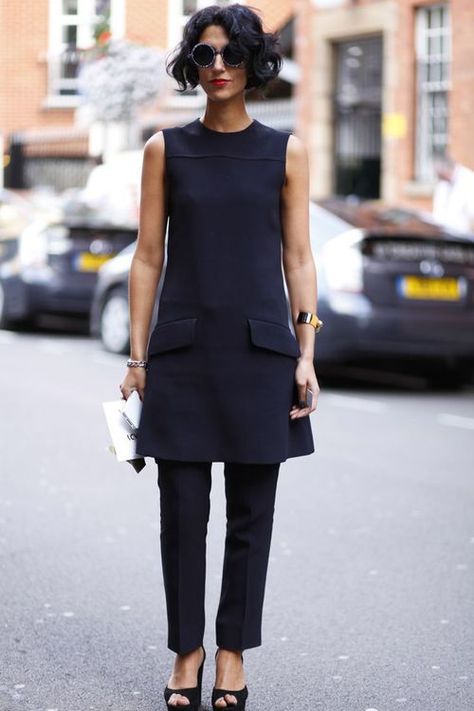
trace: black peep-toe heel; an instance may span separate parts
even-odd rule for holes
[[[232,709],[235,711],[244,711],[248,694],[248,688],[246,684],[241,690],[232,690],[213,687],[212,692],[212,707],[213,711],[221,711],[221,709]],[[225,697],[227,694],[232,695],[237,699],[237,704],[226,702],[227,706],[219,706],[215,705],[217,700],[222,697]],[[219,649],[216,650],[215,659],[217,656]],[[241,654],[242,662],[243,660],[243,654]]]
[[[164,692],[164,696],[168,710],[181,709],[187,709],[187,711],[199,711],[201,706],[202,692],[202,680],[204,663],[206,658],[206,652],[204,646],[203,648],[204,656],[197,674],[197,686],[193,687],[176,689],[172,689],[166,686]],[[171,696],[175,693],[186,696],[190,702],[188,705],[177,704],[170,704],[168,703]]]

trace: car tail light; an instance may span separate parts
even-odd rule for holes
[[[43,225],[34,222],[26,227],[22,232],[20,236],[18,253],[20,263],[23,268],[35,267],[44,267],[47,263],[47,254],[48,242],[45,230]]]
[[[60,255],[69,252],[72,246],[72,241],[69,237],[70,231],[66,226],[60,225],[56,225],[49,227],[46,231],[46,235],[48,244],[47,247],[48,254]]]
[[[363,289],[363,257],[361,248],[365,232],[359,229],[352,229],[330,240],[322,248],[322,266],[325,271],[328,286],[330,290],[355,293],[361,293]]]
[[[61,225],[46,225],[40,222],[33,222],[24,229],[20,236],[18,252],[19,262],[22,269],[38,269],[48,271],[48,258],[49,254],[56,254],[65,249],[64,243],[67,242],[67,230]]]

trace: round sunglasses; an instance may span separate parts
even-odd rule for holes
[[[217,54],[221,55],[225,65],[235,68],[240,66],[244,61],[244,56],[241,50],[235,45],[229,43],[224,46],[221,50],[217,50],[213,45],[201,42],[194,46],[188,56],[199,68],[206,68],[214,65]]]

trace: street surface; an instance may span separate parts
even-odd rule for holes
[[[248,711],[474,711],[474,386],[449,392],[399,386],[327,384],[320,378],[321,391],[316,412],[311,415],[316,451],[312,456],[288,460],[281,468],[264,614],[263,646],[244,653],[249,692]],[[125,373],[125,357],[104,353],[99,343],[80,333],[0,331],[1,452],[0,531],[0,711],[159,711],[166,708],[162,696],[174,655],[166,648],[166,621],[159,552],[159,508],[155,461],[151,458],[139,475],[127,463],[117,464],[106,448],[109,443],[101,402],[121,397],[118,387]],[[214,649],[214,616],[218,600],[224,540],[224,502],[222,464],[213,464],[212,505],[208,544],[206,660],[203,689],[205,711],[210,710]]]

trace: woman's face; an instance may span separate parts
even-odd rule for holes
[[[209,99],[216,102],[229,100],[231,98],[244,91],[247,80],[247,74],[244,62],[241,67],[234,68],[225,65],[221,55],[217,54],[213,65],[206,68],[198,68],[199,82]],[[214,46],[216,50],[220,50],[227,44],[229,40],[223,28],[217,25],[209,25],[202,33],[198,42],[205,42]]]

